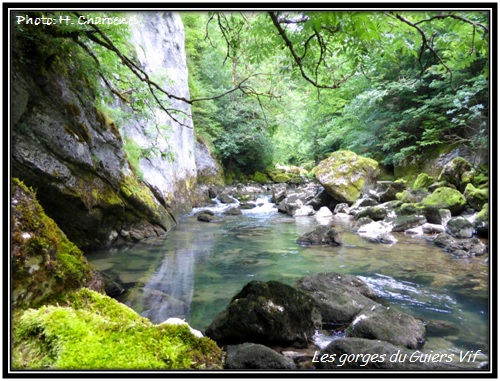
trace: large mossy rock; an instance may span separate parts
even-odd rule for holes
[[[11,252],[12,270],[12,307],[17,308],[34,307],[51,300],[56,300],[66,293],[84,286],[89,286],[102,292],[104,284],[96,271],[92,269],[80,250],[71,242],[52,219],[48,217],[36,199],[34,191],[28,188],[19,179],[12,179],[11,209],[12,213],[11,226],[12,248]]]
[[[295,287],[300,290],[310,295],[314,300],[321,314],[323,324],[332,326],[350,323],[359,312],[367,308],[370,308],[378,304],[374,301],[377,297],[376,293],[367,285],[357,277],[349,275],[331,272],[332,273],[321,273],[301,278],[296,282]]]
[[[417,178],[413,184],[413,190],[427,190],[429,186],[433,184],[434,182],[434,178],[426,173],[420,173]]]
[[[464,211],[467,202],[465,198],[459,191],[446,187],[440,187],[435,190],[432,194],[424,198],[421,203],[425,206],[432,207],[436,209],[449,209],[452,215],[457,215]]]
[[[422,346],[425,341],[425,327],[422,321],[416,319],[412,316],[396,310],[391,307],[386,307],[379,305],[370,309],[366,309],[357,316],[347,329],[347,337],[354,337],[386,341],[398,346],[402,346],[411,349],[416,349]]]
[[[456,157],[444,166],[442,171],[438,178],[438,181],[445,181],[453,184],[456,188],[462,192],[464,191],[467,184],[472,182],[476,173],[472,166],[468,161],[461,157]]]
[[[67,296],[59,305],[49,305],[36,309],[28,309],[16,316],[13,332],[13,368],[20,369],[94,370],[138,369],[222,369],[222,352],[215,342],[205,337],[199,338],[192,334],[188,325],[154,324],[139,315],[135,311],[111,298],[84,288]]]
[[[319,163],[319,165],[312,170],[316,178],[332,197],[337,201],[352,204],[360,195],[364,185],[368,183],[373,183],[379,172],[378,162],[372,159],[359,156],[351,151],[336,151],[328,158]]]
[[[264,282],[252,281],[243,287],[239,293],[234,296],[227,308],[216,316],[205,332],[207,336],[218,342],[226,344],[235,344],[251,342],[267,345],[289,345],[293,344],[303,347],[307,345],[309,339],[321,325],[321,318],[311,297],[301,291],[282,283],[275,281]]]
[[[472,183],[468,183],[466,187],[464,192],[464,196],[466,199],[468,204],[478,211],[482,209],[483,205],[487,203],[489,199],[489,189],[487,186],[482,188],[476,188]]]

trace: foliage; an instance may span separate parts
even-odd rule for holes
[[[190,331],[188,325],[154,325],[124,305],[106,296],[101,295],[87,289],[83,289],[68,296],[67,301],[64,306],[44,306],[36,310],[32,309],[27,310],[18,318],[14,331],[14,367],[26,369],[133,369],[206,369],[221,368],[221,351],[214,342],[207,338],[196,338]]]

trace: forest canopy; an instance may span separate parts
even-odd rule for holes
[[[41,81],[45,71],[62,63],[82,77],[90,77],[96,86],[97,102],[110,102],[109,95],[126,103],[136,112],[150,115],[154,106],[159,107],[182,125],[186,115],[170,105],[172,100],[191,104],[195,131],[217,154],[227,169],[249,174],[269,168],[277,162],[298,165],[311,166],[336,149],[348,149],[378,160],[389,168],[425,156],[426,150],[445,145],[465,145],[479,155],[488,148],[489,54],[489,11],[379,11],[181,12],[186,34],[186,49],[190,78],[190,98],[181,97],[163,84],[169,81],[159,73],[146,73],[140,66],[129,43],[130,27],[125,23],[97,25],[89,22],[36,26],[13,20],[14,51],[28,52]],[[23,15],[34,18],[56,18],[63,15],[57,12],[31,12]],[[93,17],[101,17],[102,13],[84,14],[73,12],[75,19],[86,21]],[[106,12],[108,16],[123,17],[127,12]]]

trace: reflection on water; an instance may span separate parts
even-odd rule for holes
[[[374,244],[351,232],[351,219],[335,217],[334,224],[345,242],[341,247],[301,247],[294,242],[302,234],[311,230],[321,222],[314,217],[293,218],[278,213],[266,196],[256,200],[259,208],[246,210],[239,216],[223,216],[222,212],[231,205],[214,205],[211,209],[221,218],[220,222],[206,223],[197,221],[195,214],[198,210],[184,217],[179,225],[169,233],[166,239],[153,241],[119,250],[96,252],[88,255],[90,262],[103,271],[113,275],[118,275],[129,290],[120,300],[157,324],[171,317],[185,318],[195,329],[205,329],[217,313],[223,310],[238,291],[251,280],[277,280],[292,285],[299,277],[330,271],[356,275],[372,287],[389,303],[404,311],[420,318],[442,320],[455,324],[460,329],[458,334],[442,337],[429,337],[426,349],[479,350],[489,353],[488,300],[489,273],[483,258],[454,259],[447,253],[428,242],[425,238],[394,233],[399,243],[392,245]]]

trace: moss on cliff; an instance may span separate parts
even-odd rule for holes
[[[222,352],[215,342],[207,338],[197,338],[190,331],[188,325],[155,325],[126,306],[108,297],[86,289],[68,295],[64,303],[58,306],[51,305],[25,311],[18,316],[13,339],[13,367],[19,369],[192,369],[221,369]]]
[[[57,298],[59,294],[80,288],[92,279],[91,268],[80,250],[71,242],[67,238],[52,219],[46,216],[42,208],[36,199],[34,191],[26,186],[20,180],[13,178],[12,183],[12,197],[11,201],[12,209],[12,248],[11,252],[12,266],[12,302],[14,307],[24,308],[40,305],[50,299]]]

